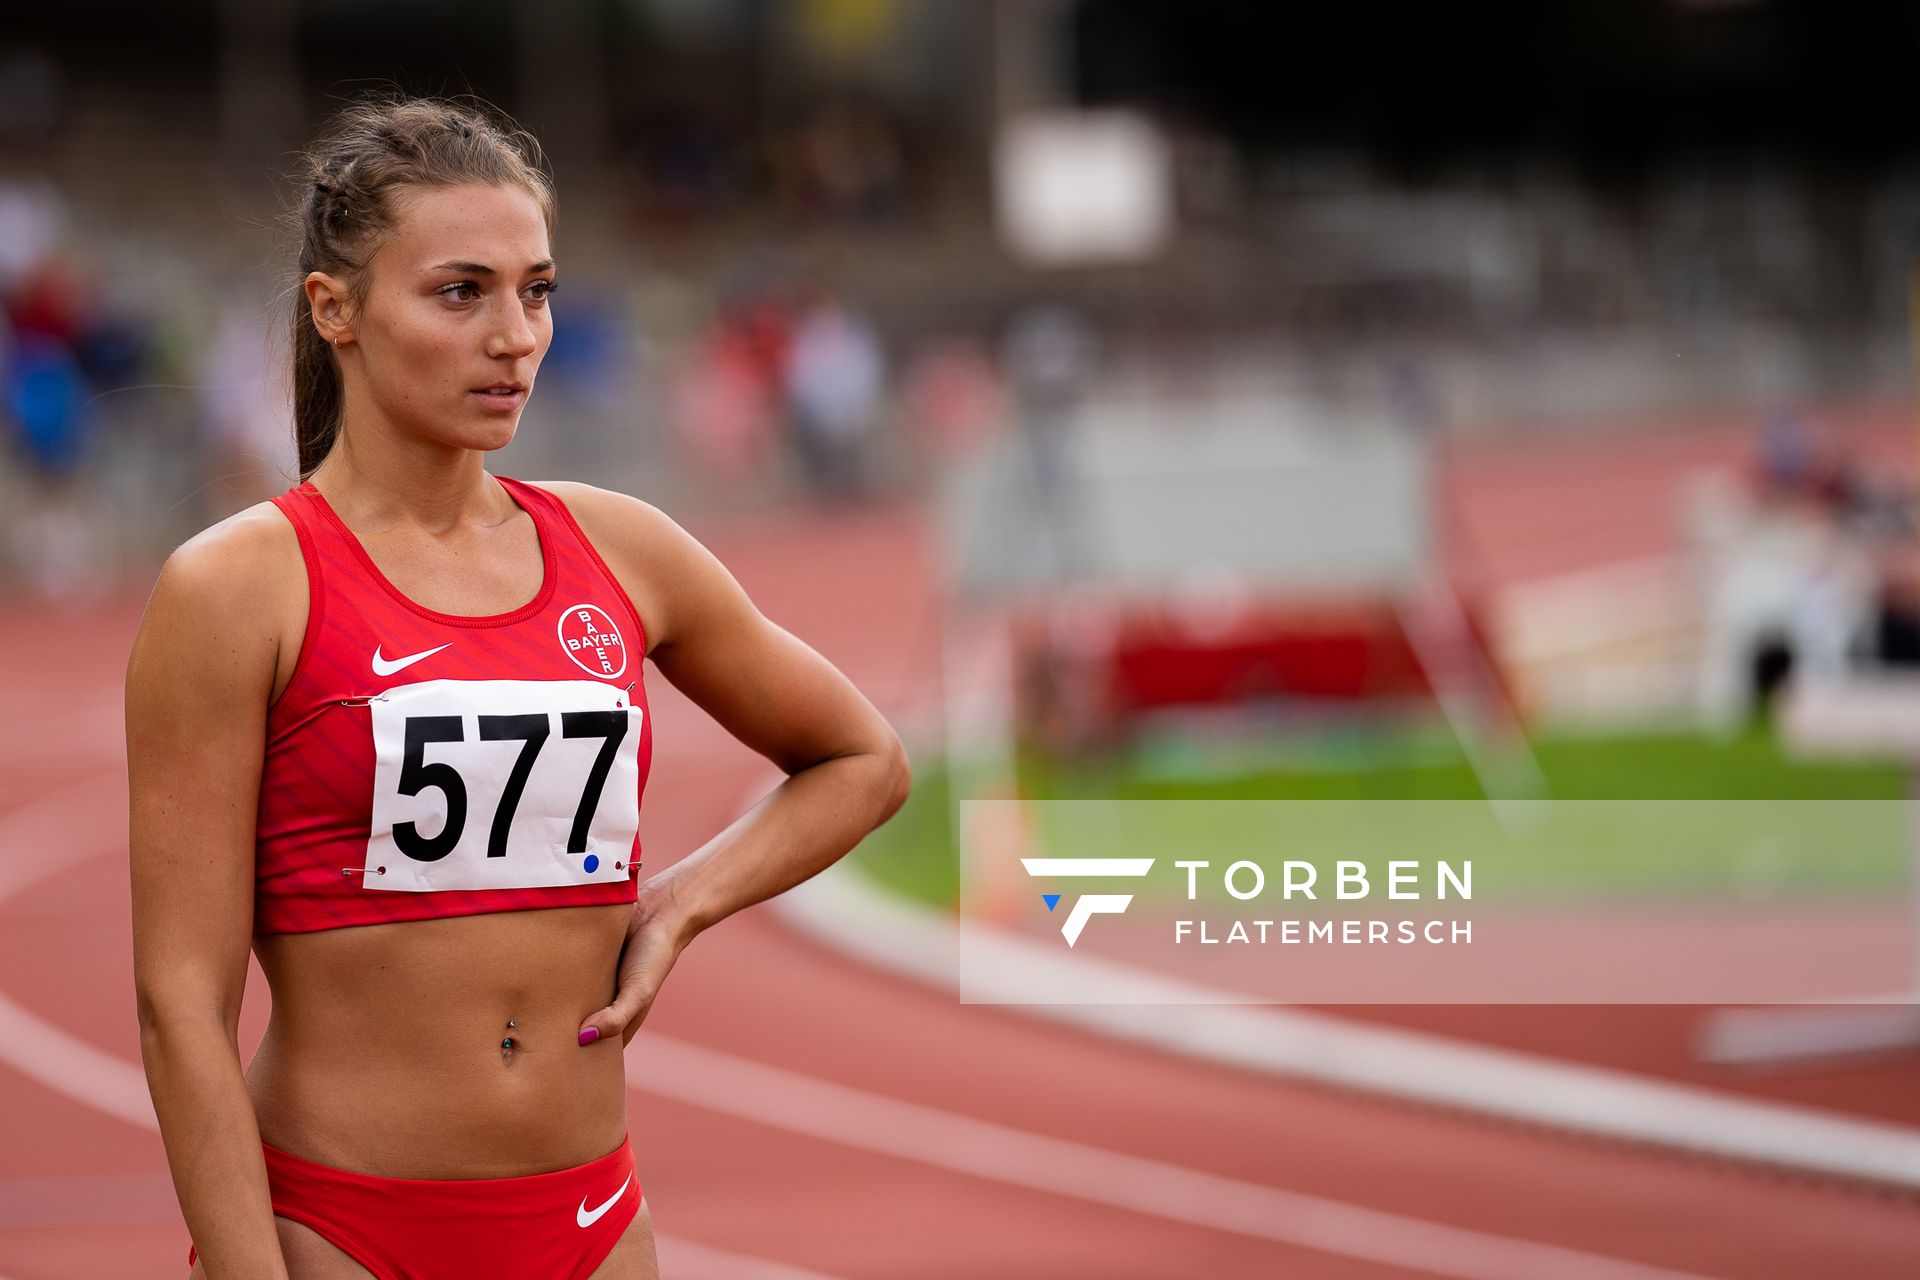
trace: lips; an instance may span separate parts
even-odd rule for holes
[[[510,381],[504,381],[484,387],[474,389],[471,393],[480,399],[487,408],[508,409],[518,406],[526,396],[526,384]]]

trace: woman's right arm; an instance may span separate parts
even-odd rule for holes
[[[131,652],[126,699],[135,980],[143,1062],[182,1213],[210,1280],[288,1276],[272,1212],[258,1129],[239,1058],[237,1035],[252,929],[255,823],[267,717],[286,627],[285,548],[300,564],[291,529],[273,508],[253,509],[209,530],[177,550],[162,570]],[[304,573],[292,574],[304,610]]]

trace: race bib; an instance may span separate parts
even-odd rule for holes
[[[629,704],[624,690],[598,681],[438,680],[394,687],[370,703],[376,760],[370,834],[362,883],[370,889],[410,892],[536,887],[626,879],[638,826],[638,757],[643,711]]]

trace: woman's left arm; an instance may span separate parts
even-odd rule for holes
[[[672,520],[640,500],[581,485],[545,485],[564,499],[633,599],[648,629],[648,656],[667,679],[744,744],[776,763],[789,777],[700,849],[642,883],[622,956],[615,1001],[583,1022],[581,1031],[631,1042],[674,960],[695,936],[727,916],[805,881],[838,859],[901,807],[910,789],[910,768],[898,736],[868,700],[824,657],[761,614],[723,564]]]

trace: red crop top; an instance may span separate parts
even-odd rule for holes
[[[543,577],[535,598],[509,613],[478,617],[442,614],[409,600],[382,575],[358,540],[309,482],[273,499],[297,531],[308,575],[311,611],[294,675],[269,714],[257,820],[254,932],[285,933],[503,911],[632,902],[637,898],[639,804],[651,762],[652,732],[641,674],[646,635],[629,599],[562,502],[542,489],[499,476],[508,493],[534,520],[542,551]]]

